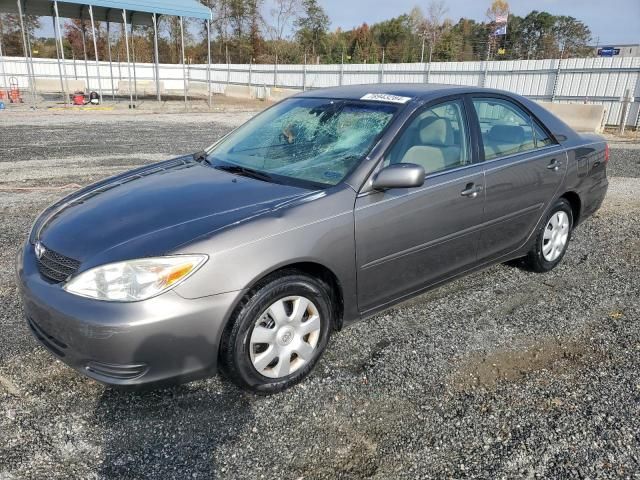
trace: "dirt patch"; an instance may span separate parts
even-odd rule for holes
[[[564,339],[548,338],[519,349],[499,350],[481,355],[475,355],[453,373],[448,383],[457,391],[466,391],[481,388],[490,389],[496,386],[500,381],[518,381],[528,374],[544,370],[557,370],[599,361],[601,354],[594,346],[584,341],[573,339]]]

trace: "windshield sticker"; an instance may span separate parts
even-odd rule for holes
[[[362,100],[366,100],[387,102],[404,104],[411,100],[411,97],[407,97],[388,94],[380,93],[369,93],[360,98]]]

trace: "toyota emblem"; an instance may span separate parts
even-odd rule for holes
[[[36,242],[34,249],[35,251],[36,257],[40,260],[45,253],[46,251],[46,248],[40,242]]]

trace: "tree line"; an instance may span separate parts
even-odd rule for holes
[[[318,0],[272,0],[267,7],[264,0],[199,0],[213,11],[211,48],[214,63],[355,63],[492,60],[506,59],[538,59],[594,55],[589,45],[591,33],[587,25],[573,17],[533,10],[525,16],[509,15],[506,35],[494,35],[500,16],[509,12],[509,4],[504,0],[494,0],[487,10],[485,21],[463,18],[452,20],[443,0],[433,0],[423,8],[419,6],[396,17],[369,25],[365,23],[348,30],[330,29],[330,19]],[[78,59],[94,57],[90,22],[67,19],[63,26],[65,57]],[[160,17],[159,60],[163,63],[182,63],[179,19],[175,17]],[[185,19],[186,62],[205,63],[207,58],[207,21]],[[96,22],[95,26],[99,57],[106,60],[110,46],[113,59],[123,61],[125,57],[125,40],[121,25],[111,24],[109,33],[105,22]],[[5,55],[23,56],[22,38],[17,17],[13,15],[0,15],[0,39]],[[53,38],[40,38],[36,35],[45,19],[28,16],[26,22],[29,43],[34,57],[56,58],[56,43]],[[153,27],[139,25],[134,27],[130,38],[132,54],[138,62],[153,62]]]

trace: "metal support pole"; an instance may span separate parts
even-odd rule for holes
[[[303,91],[306,91],[307,77],[307,55],[305,51],[304,56],[303,75]]]
[[[135,104],[133,102],[133,91],[131,87],[131,71],[130,56],[128,36],[127,31],[127,27],[126,10],[124,9],[122,10],[123,20],[123,28],[125,39],[127,60],[128,78],[128,85],[129,95],[130,99],[129,108],[135,108]]]
[[[183,17],[180,16],[180,21],[181,43],[181,51],[183,71],[184,100],[185,104],[185,109],[189,108],[188,107],[188,95],[187,90],[188,90],[186,70],[185,46],[184,37]]]
[[[207,74],[208,96],[208,105],[210,109],[212,105],[212,96],[211,73],[211,17],[207,21]]]
[[[24,53],[25,55],[25,60],[27,68],[27,75],[29,88],[32,98],[33,105],[35,108],[36,98],[34,80],[33,66],[31,62],[31,53],[28,47],[27,36],[27,32],[25,28],[24,21],[22,5],[22,0],[17,0],[18,11],[22,36]]]
[[[339,86],[342,86],[343,84],[344,70],[344,51],[343,49],[341,56],[341,60],[339,76]]]
[[[248,86],[250,90],[252,83],[252,65],[253,58],[250,58],[249,68],[248,77]]]
[[[154,33],[154,47],[155,71],[156,89],[158,103],[162,101],[161,97],[160,82],[159,59],[158,34],[158,21],[157,16],[154,12],[152,19],[153,19]]]
[[[112,100],[115,100],[115,94],[116,92],[114,84],[113,64],[112,61],[111,40],[110,31],[110,23],[111,22],[107,21],[107,42],[109,62],[110,73],[110,77],[112,96]]]
[[[134,94],[136,103],[138,102],[137,81],[136,62],[135,39],[135,34],[132,15],[131,14],[130,21],[131,45],[131,49],[133,64],[133,72],[134,90]]]
[[[60,57],[60,50],[58,42],[58,35],[56,22],[54,16],[52,16],[52,21],[55,39],[56,51],[56,56],[59,74],[61,90],[63,96],[63,100],[66,104],[65,88],[65,84],[63,76],[62,67]]]
[[[384,68],[385,54],[385,50],[383,46],[382,51],[382,60],[380,64],[379,77],[379,83],[384,83]]]
[[[83,21],[81,33],[82,33],[83,47],[84,60],[85,66],[85,71],[86,83],[87,91],[91,91],[89,74],[88,67],[88,59],[86,45],[86,35],[85,31],[86,29],[84,24],[84,20],[81,21]]]
[[[98,82],[98,89],[100,100],[101,105],[103,101],[103,96],[99,61],[96,36],[94,19],[92,6],[89,4],[89,10],[91,23],[92,33],[94,48],[96,67]]]
[[[68,105],[69,99],[69,91],[67,79],[65,58],[64,53],[64,47],[62,37],[62,33],[57,0],[54,0],[54,10],[57,36],[56,40],[59,41],[60,55],[62,62],[62,74],[64,78],[64,85],[65,105]]]
[[[2,88],[6,93],[8,99],[8,84],[5,71],[3,53],[2,36],[0,35],[0,73],[2,77],[3,84]],[[1,21],[2,21],[0,17],[0,34],[2,33]]]

